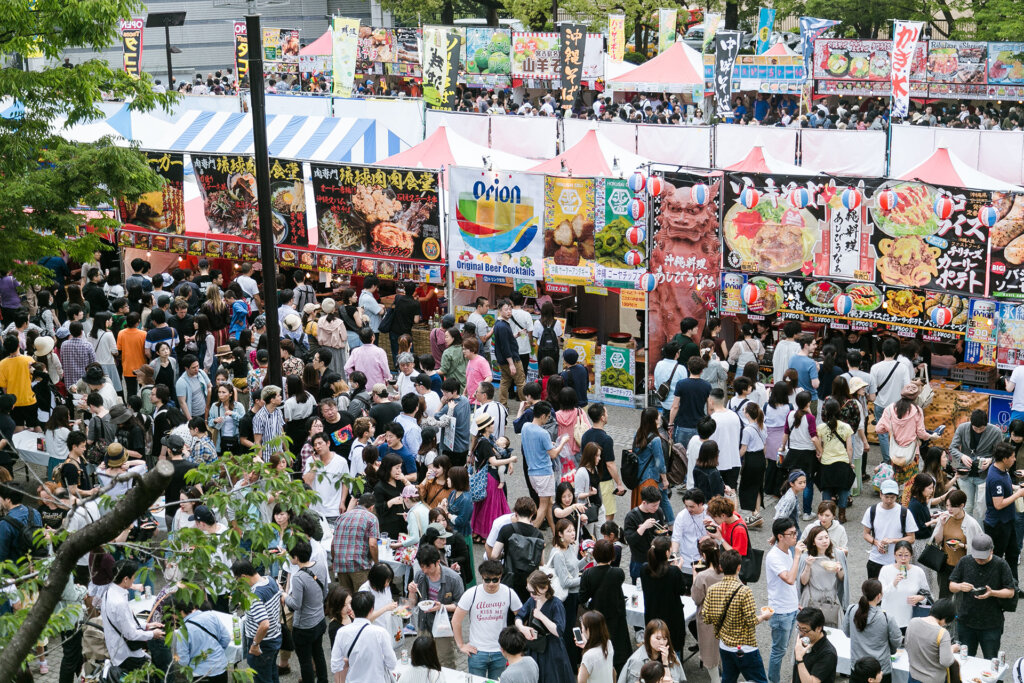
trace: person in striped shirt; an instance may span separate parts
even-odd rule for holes
[[[274,683],[278,680],[277,663],[277,656],[282,642],[280,589],[276,581],[260,575],[248,560],[238,560],[232,566],[232,573],[236,579],[244,579],[249,585],[253,593],[253,597],[242,619],[244,640],[247,645],[246,660],[249,666],[254,672],[253,677],[254,683]]]
[[[281,389],[273,385],[267,385],[262,388],[261,397],[265,406],[253,417],[253,425],[254,443],[258,446],[263,445],[263,460],[267,463],[273,453],[283,450],[282,444],[270,444],[273,440],[283,434],[284,428],[284,421],[282,405],[283,397]]]

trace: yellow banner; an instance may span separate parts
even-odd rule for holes
[[[608,29],[609,33],[608,48],[608,55],[610,60],[614,63],[620,63],[623,61],[625,48],[625,15],[609,15],[608,20]]]
[[[646,306],[646,292],[639,290],[622,289],[620,292],[620,303],[624,309],[630,309],[643,310]]]

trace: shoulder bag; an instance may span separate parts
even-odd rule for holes
[[[658,386],[656,391],[659,401],[665,401],[672,392],[673,386],[672,382],[681,364],[682,363],[677,362],[670,376],[669,380]]]

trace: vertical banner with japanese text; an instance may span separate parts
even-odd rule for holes
[[[140,19],[120,20],[123,55],[123,70],[134,77],[139,77],[141,73],[141,56],[143,45],[143,31],[144,21]]]
[[[625,49],[625,15],[618,14],[608,16],[608,56],[613,63],[620,63],[623,61]]]
[[[359,19],[343,17],[333,17],[333,66],[334,76],[333,91],[335,95],[342,97],[350,97],[354,83]]]
[[[740,35],[738,31],[728,30],[730,31],[719,31],[714,38],[715,52],[714,87],[716,99],[717,113],[720,118],[727,119],[732,117],[732,108],[731,97],[733,68],[740,48]]]
[[[580,89],[584,51],[584,42],[586,34],[586,25],[564,24],[560,28],[560,48],[559,75],[561,83],[561,100],[564,107],[571,107]]]
[[[235,51],[235,62],[237,78],[241,88],[242,81],[248,74],[248,50],[247,29],[244,21],[234,21],[233,28]]]
[[[704,35],[701,52],[706,53],[710,52],[713,44],[713,39],[716,34],[722,19],[722,15],[718,13],[705,13],[704,18]]]
[[[761,55],[771,47],[770,42],[775,20],[776,9],[761,7],[759,10],[759,17],[757,33],[756,54]]]
[[[659,54],[665,51],[675,42],[676,36],[676,28],[677,10],[662,8],[658,10],[658,50]]]
[[[436,26],[426,26],[423,30],[423,48],[421,58],[421,67],[423,78],[424,100],[428,108],[444,110],[454,110],[456,102],[455,88],[460,64],[461,50],[461,38],[457,32]]]
[[[910,73],[915,51],[923,26],[922,22],[896,20],[894,25],[892,49],[891,54],[891,74],[890,78],[892,87],[891,116],[907,117],[910,95]]]

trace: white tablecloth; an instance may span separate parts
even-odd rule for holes
[[[487,683],[488,679],[465,672],[447,668],[442,668],[441,675],[437,683]],[[394,670],[401,680],[401,675],[411,668],[411,664],[402,664],[400,660]],[[395,654],[400,657],[401,653],[399,652]],[[494,681],[489,682],[494,683]]]
[[[231,614],[220,612],[213,612],[225,627],[232,638],[226,650],[226,656],[229,663],[236,663],[241,661],[243,657],[243,650],[242,645],[235,643],[233,639],[234,633],[234,625],[238,619]],[[134,600],[130,601],[131,608],[136,615],[147,615],[151,612],[156,599],[153,596],[149,597],[142,596]]]
[[[836,649],[838,658],[837,674],[849,675],[851,667],[850,656],[850,639],[839,629],[825,628],[829,640]],[[961,680],[967,682],[976,677],[980,678],[983,671],[988,672],[992,671],[990,660],[976,657],[959,658]],[[909,662],[906,650],[902,648],[897,651],[892,663],[892,683],[907,683],[909,679]],[[1008,666],[1003,666],[996,673],[999,680],[1007,678]]]
[[[642,591],[632,584],[624,583],[622,589],[626,602],[626,611],[627,623],[634,628],[644,628],[646,624],[644,617],[644,600]],[[690,622],[696,617],[697,608],[695,602],[688,596],[681,596],[686,623]],[[637,600],[636,605],[632,604],[634,595]]]
[[[20,457],[24,462],[48,468],[50,467],[50,457],[47,451],[38,449],[38,440],[44,437],[42,434],[26,430],[14,434],[13,439],[13,443],[18,452]],[[56,459],[53,464],[56,465]]]

